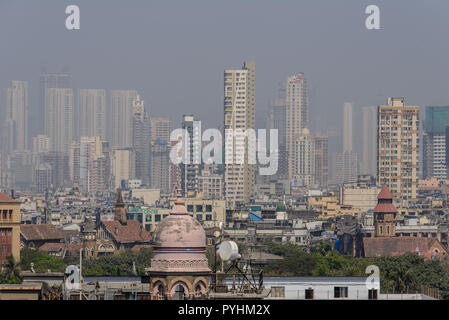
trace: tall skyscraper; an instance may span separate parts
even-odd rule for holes
[[[73,138],[73,90],[70,88],[47,88],[45,91],[45,134],[52,139],[51,140],[52,151],[61,152],[68,154],[70,145]]]
[[[128,180],[135,178],[135,154],[132,148],[114,148],[112,152],[111,166],[113,179],[113,185],[115,189],[122,188],[122,182]]]
[[[170,143],[171,123],[168,118],[152,118],[150,120],[150,135],[151,139],[150,148],[150,184],[151,188],[161,189],[161,193],[168,194],[171,192],[171,175],[172,177],[170,158]]]
[[[419,106],[406,106],[404,102],[404,98],[388,98],[388,105],[378,106],[378,112],[377,125],[378,129],[377,140],[377,175],[379,184],[387,186],[393,194],[394,198],[399,200],[400,205],[406,205],[417,201],[417,190],[419,163]]]
[[[335,162],[336,167],[335,174],[336,174],[335,181],[338,184],[352,182],[356,182],[358,175],[358,157],[357,153],[353,151],[353,104],[346,102],[343,107],[343,136],[342,134],[343,149],[341,153],[337,153],[335,158]]]
[[[149,124],[148,117],[143,100],[141,100],[138,94],[136,98],[133,102],[133,144],[135,152],[135,160],[136,158],[135,170],[136,178],[141,180],[144,185],[149,186],[150,183],[149,178],[150,137],[150,129]]]
[[[40,74],[40,102],[38,111],[33,118],[35,121],[30,122],[30,128],[32,132],[31,136],[35,136],[41,134],[45,132],[45,112],[46,108],[45,106],[46,88],[70,88],[71,84],[71,79],[69,74],[65,73],[47,73],[45,72]]]
[[[327,188],[328,184],[328,137],[326,136],[316,135],[313,137],[315,146],[314,145],[315,153],[315,183],[319,186],[323,188]]]
[[[345,102],[343,108],[343,152],[348,151],[353,151],[353,104],[349,102]]]
[[[9,127],[8,133],[11,135],[8,140],[13,144],[9,146],[10,151],[16,150],[23,151],[28,148],[28,82],[24,81],[11,81],[11,86],[5,89],[5,118]]]
[[[294,171],[297,173],[293,177],[298,181],[300,185],[305,187],[312,188],[315,186],[315,146],[315,142],[308,129],[304,128],[302,131],[302,133],[296,141],[295,139],[295,154],[297,159],[295,162],[297,166]]]
[[[446,151],[448,147],[446,138],[446,126],[449,125],[449,106],[426,106],[425,111],[426,115],[424,123],[423,146],[423,178],[428,179],[434,177],[441,180],[447,179],[449,174],[447,164]]]
[[[229,69],[224,71],[224,129],[232,129],[234,133],[239,129],[246,133],[248,129],[255,129],[255,62],[245,62],[243,68],[238,70],[233,70]],[[248,139],[234,139],[234,136],[227,138],[225,134],[225,159],[228,159],[228,163],[225,163],[224,180],[224,186],[225,198],[231,208],[247,204],[254,193],[255,171],[254,164],[248,164],[248,154],[256,151],[249,148]],[[243,154],[243,161],[239,160]]]
[[[201,138],[201,121],[199,121],[192,115],[183,115],[182,129],[186,130],[187,137],[183,137],[182,161],[179,166],[181,183],[181,193],[183,197],[194,197],[198,192],[198,178],[201,170],[201,147],[202,143]]]
[[[285,101],[286,107],[286,124],[285,128],[286,132],[286,148],[288,159],[288,176],[291,180],[297,172],[298,165],[296,162],[297,157],[295,157],[295,141],[297,141],[301,135],[304,128],[308,128],[308,120],[309,112],[308,107],[307,84],[306,78],[303,73],[298,73],[298,74],[288,77],[286,87],[286,97]]]
[[[70,146],[69,157],[69,177],[71,182],[73,186],[79,186],[80,184],[80,142],[76,141],[73,141]]]
[[[112,119],[111,122],[112,127],[110,127],[112,146],[117,147],[125,148],[133,146],[133,101],[137,98],[138,94],[136,90],[112,90],[110,93],[110,102]]]
[[[362,114],[362,121],[363,129],[362,136],[363,142],[362,153],[361,170],[361,174],[368,174],[375,177],[377,169],[376,167],[377,147],[377,107],[373,106],[363,107]]]
[[[79,168],[79,175],[80,186],[83,191],[87,193],[104,192],[107,188],[107,184],[109,180],[109,173],[108,171],[110,159],[103,152],[103,140],[99,137],[81,137],[80,141]]]
[[[286,123],[286,113],[285,102],[284,98],[279,98],[271,101],[268,112],[267,126],[267,130],[274,129],[278,129],[278,146],[279,152],[278,167],[277,176],[280,178],[286,178],[288,174],[288,164],[286,150],[286,131],[285,127]]]
[[[100,137],[103,139],[107,139],[107,122],[106,99],[106,90],[102,89],[79,89],[78,94],[78,131],[80,137],[85,136],[89,137],[96,136]]]

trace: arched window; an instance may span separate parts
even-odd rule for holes
[[[195,296],[200,296],[205,293],[206,289],[206,287],[203,281],[198,281],[196,285],[195,286]]]
[[[174,298],[176,300],[184,300],[185,296],[185,290],[183,285],[179,284],[178,284],[175,289],[175,293]]]

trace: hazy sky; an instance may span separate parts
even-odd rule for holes
[[[296,72],[305,72],[313,93],[311,101],[311,113],[312,127],[324,132],[329,127],[341,127],[342,118],[340,113],[345,101],[353,101],[357,110],[364,106],[383,104],[388,96],[405,96],[407,104],[423,106],[428,105],[449,105],[449,1],[375,0],[328,0],[264,1],[260,0],[218,1],[207,0],[115,1],[60,1],[38,1],[0,0],[0,87],[7,87],[9,80],[28,80],[30,84],[30,107],[35,108],[39,104],[37,87],[41,67],[46,67],[48,72],[59,72],[63,67],[69,66],[75,88],[138,89],[153,116],[169,116],[176,122],[186,113],[198,114],[204,122],[204,127],[214,127],[222,123],[223,93],[223,69],[241,67],[244,60],[256,61],[256,120],[259,126],[265,125],[266,111],[269,99],[276,96],[279,81]],[[81,13],[81,29],[72,31],[65,30],[65,7],[70,4],[79,5]],[[381,13],[381,30],[366,30],[364,9],[370,4],[379,5]]]

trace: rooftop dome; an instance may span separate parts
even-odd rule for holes
[[[205,253],[206,247],[206,237],[205,232],[201,224],[188,213],[182,201],[178,199],[173,207],[172,212],[158,224],[154,233],[154,251],[150,271],[155,271],[174,272],[178,271],[189,272],[210,271]]]
[[[276,212],[286,212],[286,208],[284,204],[283,203],[279,203],[276,208]]]

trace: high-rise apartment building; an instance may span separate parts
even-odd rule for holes
[[[104,142],[100,137],[81,137],[80,141],[79,166],[79,180],[81,189],[87,193],[104,192],[107,188],[109,180],[109,157],[103,152]]]
[[[353,151],[353,104],[349,102],[345,102],[343,108],[343,152],[348,151]]]
[[[288,173],[288,164],[286,150],[286,115],[285,98],[279,98],[271,101],[268,114],[267,125],[267,131],[274,129],[278,130],[278,148],[279,152],[277,176],[280,178],[286,178]]]
[[[45,106],[46,88],[70,88],[71,84],[71,79],[69,74],[65,73],[47,73],[45,72],[40,74],[40,102],[37,114],[34,114],[33,118],[35,121],[30,122],[30,129],[32,132],[31,136],[35,136],[41,134],[45,132],[45,112],[46,108]]]
[[[73,90],[70,88],[47,88],[45,91],[45,134],[51,138],[51,146],[52,151],[61,152],[68,154],[69,148],[73,138]]]
[[[448,163],[447,152],[448,148],[446,132],[449,121],[449,106],[427,106],[425,109],[425,115],[423,141],[423,178],[428,179],[434,177],[441,180],[447,179],[449,175],[447,163]]]
[[[201,138],[201,121],[199,121],[192,115],[183,115],[182,128],[184,131],[182,142],[182,161],[179,165],[181,189],[181,193],[183,197],[194,197],[198,192],[198,176],[200,175],[202,158],[201,160],[201,147],[202,143]]]
[[[375,177],[377,172],[376,157],[377,159],[377,107],[373,106],[369,106],[362,109],[362,124],[363,128],[362,137],[363,141],[362,152],[362,156],[360,170],[360,174],[367,174]]]
[[[328,137],[326,136],[316,135],[312,138],[314,139],[315,159],[315,182],[318,186],[323,188],[327,188],[328,184]]]
[[[297,167],[293,170],[297,173],[292,177],[299,182],[299,185],[304,186],[312,189],[315,185],[315,142],[308,129],[304,128],[302,131],[302,133],[296,141],[295,139],[295,154]]]
[[[254,193],[255,171],[255,165],[248,162],[248,155],[254,152],[255,145],[248,144],[248,138],[240,139],[236,139],[233,135],[226,136],[226,130],[230,129],[236,134],[240,129],[242,133],[247,133],[248,130],[255,129],[255,62],[245,62],[243,68],[238,70],[233,70],[229,69],[224,71],[224,108],[225,150],[224,187],[225,198],[230,208],[241,206],[247,204]]]
[[[135,178],[135,154],[132,148],[114,148],[112,152],[111,166],[113,183],[115,189],[122,188],[122,182],[128,180]]]
[[[111,90],[110,95],[110,100],[111,116],[112,116],[110,129],[111,135],[112,146],[123,148],[133,147],[133,103],[136,99],[138,95],[137,91],[133,90]]]
[[[170,143],[171,123],[168,118],[152,118],[150,120],[150,137],[151,141],[150,146],[150,184],[151,188],[160,189],[162,193],[169,194],[171,191],[171,175],[172,177],[170,158]]]
[[[335,181],[337,184],[348,183],[356,182],[358,174],[358,154],[353,151],[353,104],[346,102],[343,107],[343,133],[342,137],[343,147],[342,152],[335,155],[335,161],[334,161],[336,168],[334,171],[335,173]]]
[[[378,126],[377,143],[377,171],[378,183],[381,185],[386,185],[392,193],[395,199],[399,199],[400,205],[406,205],[410,202],[417,202],[417,189],[419,165],[419,106],[406,106],[404,102],[404,98],[389,98],[387,105],[378,107],[377,128]]]
[[[71,180],[73,186],[79,186],[80,184],[80,142],[76,141],[73,141],[70,146],[69,157],[69,174],[70,182]]]
[[[9,132],[10,137],[5,137],[11,144],[9,147],[9,151],[17,150],[22,152],[28,148],[28,82],[24,81],[11,81],[11,87],[4,89],[5,103],[5,118],[6,122],[9,127],[8,134]]]
[[[89,137],[97,136],[103,139],[107,139],[107,122],[106,99],[106,90],[102,89],[79,89],[78,94],[78,130],[80,138],[84,136]]]
[[[140,99],[139,94],[133,102],[133,143],[135,154],[136,163],[135,166],[135,170],[136,178],[141,180],[141,181],[145,186],[149,186],[150,182],[149,168],[150,148],[150,130],[148,116],[145,107],[144,101]]]
[[[295,144],[296,142],[302,134],[302,130],[308,127],[309,110],[308,109],[307,82],[303,73],[298,73],[298,74],[288,77],[286,87],[286,96],[285,100],[286,112],[286,123],[285,127],[286,143],[286,149],[288,160],[288,176],[291,180],[297,173],[298,164],[296,163],[297,157],[295,157]]]

